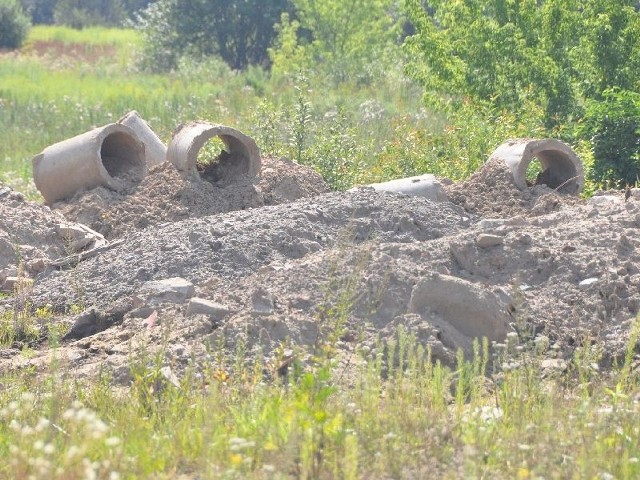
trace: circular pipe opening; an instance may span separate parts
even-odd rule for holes
[[[179,170],[195,174],[206,181],[227,185],[241,182],[245,179],[251,179],[259,173],[261,165],[259,151],[253,139],[232,128],[221,125],[216,125],[203,122],[195,122],[180,127],[176,130],[167,150],[167,160],[173,164]],[[202,165],[201,159],[208,156],[206,166]],[[210,152],[216,144],[219,154]],[[220,145],[225,145],[221,150]],[[204,146],[204,152],[200,153]]]
[[[514,182],[519,189],[523,190],[531,186],[545,184],[550,188],[564,194],[579,194],[584,184],[584,173],[581,160],[569,146],[560,141],[553,139],[511,139],[499,146],[491,155],[490,160],[504,162],[512,172]],[[535,179],[527,176],[535,171]]]
[[[100,155],[102,163],[109,176],[115,179],[127,182],[138,183],[144,178],[146,171],[146,167],[144,155],[140,148],[139,142],[128,134],[124,132],[113,132],[105,137],[102,143],[100,151]]]
[[[575,165],[569,155],[561,151],[555,150],[543,150],[536,152],[536,156],[527,160],[527,167],[532,160],[537,159],[541,166],[541,170],[536,177],[535,185],[546,184],[549,188],[562,190],[565,189],[569,192],[574,192],[580,189],[578,182],[579,174]]]

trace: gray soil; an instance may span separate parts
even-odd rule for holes
[[[624,351],[630,330],[640,307],[639,200],[614,191],[586,200],[564,196],[541,185],[520,192],[500,164],[488,163],[465,182],[446,187],[451,202],[437,203],[421,198],[364,190],[330,194],[319,176],[291,162],[265,159],[259,181],[220,188],[205,181],[183,178],[168,166],[157,167],[134,191],[117,194],[103,189],[90,190],[51,210],[37,204],[0,197],[0,235],[19,237],[22,250],[33,248],[33,258],[55,259],[61,245],[52,228],[63,213],[68,220],[85,223],[111,239],[109,248],[68,268],[35,270],[29,296],[32,307],[50,305],[58,320],[73,327],[56,353],[80,376],[93,376],[105,368],[119,384],[127,384],[131,350],[164,348],[165,361],[178,375],[190,363],[200,364],[215,348],[246,349],[249,359],[260,357],[273,366],[277,351],[302,352],[337,330],[344,359],[357,350],[375,355],[379,339],[392,339],[401,325],[443,362],[453,364],[458,347],[469,353],[474,331],[496,340],[500,349],[507,332],[549,344],[545,354],[559,365],[570,361],[578,348],[592,344],[601,350],[601,368],[608,368]],[[3,352],[0,369],[47,365],[50,353],[44,341],[30,358],[20,354],[19,344]],[[179,277],[193,284],[194,289],[178,299],[155,292],[148,282]],[[0,309],[14,309],[15,297],[0,299]],[[189,296],[212,302],[204,313]],[[16,257],[2,251],[0,261],[8,265]],[[67,313],[82,307],[82,314]]]

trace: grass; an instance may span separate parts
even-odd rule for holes
[[[374,354],[357,350],[358,366],[347,381],[330,356],[318,357],[312,365],[295,361],[288,376],[269,380],[264,377],[270,366],[234,360],[224,370],[214,361],[187,372],[175,386],[161,371],[163,355],[139,355],[131,360],[132,385],[125,395],[112,388],[108,378],[80,381],[65,377],[65,363],[53,355],[48,376],[24,370],[5,377],[0,395],[0,455],[9,460],[0,466],[3,478],[178,478],[358,478],[636,478],[640,473],[640,435],[637,373],[631,372],[628,362],[609,375],[592,370],[588,380],[577,374],[584,365],[573,363],[566,372],[542,376],[539,354],[526,348],[508,358],[509,370],[493,367],[507,359],[489,358],[486,347],[478,346],[471,362],[461,358],[455,371],[433,362],[429,353],[408,333],[399,329],[396,339]]]

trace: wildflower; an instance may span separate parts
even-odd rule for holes
[[[23,392],[21,396],[21,399],[26,403],[31,403],[35,400],[35,396],[33,393],[29,392]]]
[[[45,418],[41,417],[38,421],[36,425],[35,430],[37,432],[41,432],[47,428],[50,424],[49,420]]]
[[[113,447],[117,446],[120,442],[120,439],[117,437],[114,436],[110,437],[105,440],[105,444],[109,447]]]

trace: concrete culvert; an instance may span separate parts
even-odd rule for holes
[[[578,195],[584,186],[584,172],[582,162],[574,151],[566,144],[554,139],[512,139],[499,146],[491,155],[490,160],[501,160],[507,164],[513,175],[514,182],[519,189],[524,190],[529,186],[527,182],[527,171],[532,161],[538,161],[540,165],[540,171],[535,179],[531,182],[535,185],[544,184],[563,193]]]
[[[145,158],[146,164],[150,167],[163,163],[166,159],[167,147],[160,139],[145,120],[141,117],[137,111],[130,111],[116,122],[132,129],[143,143],[145,147]]]
[[[34,182],[48,204],[67,198],[82,190],[103,186],[115,190],[119,190],[132,184],[138,183],[146,176],[147,170],[144,154],[144,146],[133,130],[121,124],[109,124],[50,146],[32,159]]]
[[[203,122],[195,122],[180,127],[176,130],[167,150],[167,159],[179,170],[196,175],[200,175],[198,167],[198,154],[205,144],[214,137],[218,137],[226,147],[217,158],[206,167],[206,179],[213,182],[221,182],[227,184],[235,183],[242,177],[249,178],[254,177],[259,173],[261,166],[259,150],[253,139],[239,131],[227,126],[210,124]]]

